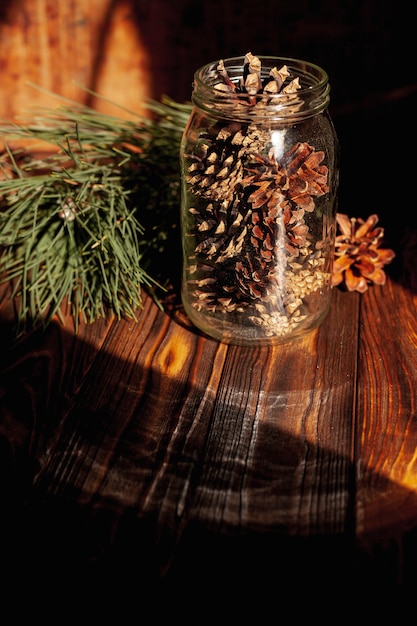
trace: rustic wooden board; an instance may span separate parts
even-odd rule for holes
[[[243,541],[250,559],[259,558],[251,543],[255,537],[269,538],[283,561],[295,558],[309,565],[325,536],[324,556],[328,543],[340,542],[343,547],[325,557],[333,559],[354,540],[353,461],[359,306],[359,295],[334,291],[331,310],[321,328],[303,339],[276,347],[245,348],[225,345],[203,337],[180,315],[168,316],[147,297],[138,323],[127,321],[99,322],[91,326],[82,326],[78,337],[54,323],[45,331],[36,331],[12,347],[5,382],[9,414],[21,423],[21,406],[25,407],[26,440],[31,442],[25,453],[35,455],[38,465],[28,507],[32,527],[49,527],[53,519],[55,541],[69,558],[60,541],[76,528],[77,553],[87,564],[99,557],[106,560],[118,557],[124,562],[134,544],[153,546],[145,567],[168,579],[178,575],[204,537],[199,565],[219,552],[227,554],[222,543],[231,537]],[[50,538],[42,529],[40,544],[48,554]],[[86,532],[93,543],[84,554]],[[134,520],[125,537],[125,526],[128,519]],[[211,554],[205,554],[204,545],[212,545]],[[303,538],[313,542],[298,545]],[[233,564],[240,563],[233,552]]]
[[[373,288],[363,295],[334,291],[331,310],[320,328],[304,338],[281,346],[252,348],[227,346],[201,336],[178,310],[171,315],[162,311],[146,296],[138,322],[104,320],[82,327],[78,336],[56,323],[11,343],[2,354],[1,392],[3,464],[8,470],[5,480],[14,533],[13,558],[31,573],[41,557],[52,571],[65,575],[73,567],[82,569],[82,581],[93,575],[103,585],[157,584],[181,594],[196,583],[201,591],[210,583],[212,568],[217,568],[215,587],[223,590],[230,577],[253,589],[279,587],[285,595],[296,581],[299,588],[317,591],[324,585],[345,602],[350,593],[413,585],[416,547],[415,407],[416,347],[416,296],[410,289],[390,278],[385,286]],[[270,562],[281,564],[271,575]]]
[[[137,25],[134,8],[130,2],[114,2],[110,0],[24,0],[17,2],[5,0],[0,11],[0,64],[2,75],[0,86],[0,117],[9,120],[25,115],[31,115],[33,107],[55,107],[63,104],[54,94],[82,103],[89,104],[102,111],[122,117],[133,117],[128,112],[114,106],[103,99],[90,96],[87,89],[97,92],[100,96],[134,111],[140,111],[142,100],[151,94],[151,78],[149,70],[149,54]],[[144,29],[150,25],[144,23]]]
[[[356,462],[357,480],[356,503],[356,530],[360,552],[363,557],[368,579],[371,571],[378,584],[388,586],[401,583],[414,571],[416,558],[417,496],[417,424],[416,420],[417,394],[417,313],[415,292],[394,281],[389,281],[385,286],[371,290],[362,301],[361,312],[361,346],[357,389]]]

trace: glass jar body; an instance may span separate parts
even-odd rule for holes
[[[331,299],[331,276],[334,250],[336,205],[338,181],[338,141],[328,110],[328,77],[320,68],[295,60],[261,57],[265,71],[285,66],[292,80],[301,75],[301,86],[294,95],[290,92],[271,96],[219,91],[214,64],[196,71],[193,96],[194,106],[182,139],[180,155],[182,188],[181,217],[183,259],[182,300],[185,311],[196,327],[217,340],[242,345],[255,345],[288,341],[317,327],[328,312]],[[236,58],[223,62],[235,84],[242,81]]]

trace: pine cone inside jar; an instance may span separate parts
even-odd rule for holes
[[[230,122],[219,120],[201,136],[199,142],[188,156],[188,169],[186,180],[193,205],[189,208],[193,222],[194,254],[189,257],[189,279],[196,309],[216,313],[250,310],[250,320],[265,327],[266,333],[279,334],[303,319],[297,311],[306,296],[328,284],[329,278],[328,268],[324,268],[321,252],[313,247],[306,215],[316,209],[316,198],[328,193],[328,168],[324,163],[325,153],[304,142],[297,142],[278,158],[272,142],[273,130],[268,125],[260,127],[254,122]],[[288,80],[288,68],[273,69],[266,81],[260,81],[260,68],[257,58],[249,55],[240,84],[231,82],[220,62],[218,68],[220,81],[216,86],[219,90],[248,95],[247,99],[239,97],[236,107],[266,107],[256,96],[262,91],[269,96],[287,94],[290,102],[299,109],[300,102],[294,95],[300,87],[298,80]]]
[[[231,123],[224,126],[219,123],[208,133],[204,136],[197,150],[188,156],[191,162],[186,179],[192,193],[197,196],[211,200],[231,201],[240,191],[239,186],[242,182],[244,175],[244,165],[249,156],[263,150],[268,138],[268,133],[260,131],[256,125],[246,125],[238,123]]]
[[[251,174],[242,181],[246,184],[254,186],[258,189],[251,194],[249,201],[259,206],[268,202],[276,203],[277,194],[285,193],[285,198],[301,208],[309,212],[313,211],[315,207],[314,198],[325,194],[329,191],[327,182],[328,174],[328,167],[321,164],[324,159],[324,152],[316,150],[306,142],[293,145],[278,161],[272,148],[270,150],[267,157],[258,155],[253,166],[249,170]]]

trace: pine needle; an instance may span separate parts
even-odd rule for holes
[[[64,105],[54,109],[39,109],[18,124],[5,124],[0,129],[4,150],[0,157],[0,282],[12,281],[18,316],[18,332],[39,324],[48,324],[55,315],[64,320],[63,309],[68,305],[77,330],[80,317],[89,323],[108,314],[136,319],[136,310],[142,306],[142,289],[147,289],[161,307],[161,296],[174,279],[170,273],[174,264],[179,264],[179,204],[180,190],[179,153],[180,140],[191,110],[191,104],[181,105],[165,97],[159,102],[148,101],[150,117],[139,116],[133,121],[102,114],[94,109],[65,100]],[[16,140],[29,146],[24,149],[11,147]],[[46,144],[50,149],[39,152],[37,147]]]

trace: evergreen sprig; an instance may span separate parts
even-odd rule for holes
[[[122,317],[136,318],[135,312],[142,304],[142,289],[146,288],[159,304],[161,292],[173,281],[172,267],[178,265],[179,239],[179,196],[180,192],[179,149],[181,136],[192,107],[164,98],[159,102],[151,101],[146,104],[150,115],[138,115],[129,120],[103,114],[92,108],[69,102],[55,109],[42,109],[26,123],[4,125],[0,130],[4,150],[0,158],[0,282],[11,281],[17,311],[19,331],[40,323],[47,324],[56,315],[63,321],[63,306],[69,306],[76,329],[80,319],[91,322],[110,313]]]

